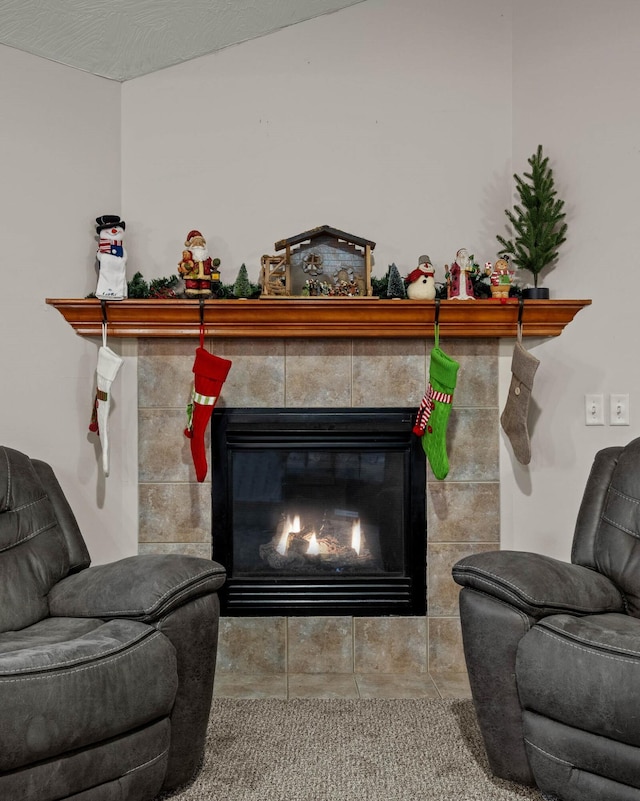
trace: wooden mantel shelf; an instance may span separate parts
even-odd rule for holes
[[[242,338],[291,337],[406,338],[432,335],[436,308],[436,301],[361,299],[327,299],[263,298],[254,300],[208,300],[203,303],[204,322],[207,336]],[[128,299],[123,301],[112,301],[105,304],[109,337],[197,337],[199,332],[200,304],[199,300]],[[441,301],[438,310],[441,336],[470,337],[512,337],[516,334],[519,304],[515,298],[505,302],[489,299],[470,301]],[[553,300],[525,300],[523,310],[523,336],[556,337],[582,308],[591,304],[591,300]],[[95,299],[47,299],[46,303],[55,307],[80,336],[100,336],[103,318],[101,301]]]

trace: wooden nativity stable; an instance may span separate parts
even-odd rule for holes
[[[285,251],[282,255],[262,256],[261,273],[262,295],[272,297],[367,297],[372,295],[371,279],[372,255],[376,243],[329,226],[324,225],[291,237],[277,241],[274,246],[276,252]]]

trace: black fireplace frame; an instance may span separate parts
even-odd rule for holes
[[[371,408],[283,408],[222,407],[214,409],[211,426],[212,457],[212,558],[227,567],[228,579],[220,593],[221,611],[224,616],[255,616],[278,615],[292,616],[329,615],[376,616],[390,615],[423,616],[426,612],[426,458],[419,438],[412,431],[416,408],[393,407]],[[305,447],[336,448],[356,441],[362,449],[362,432],[367,430],[371,450],[387,447],[400,449],[404,452],[406,534],[404,538],[404,570],[401,576],[289,577],[235,577],[233,570],[233,536],[231,512],[228,506],[231,450],[235,448],[254,447],[258,442],[267,446],[280,438],[284,426],[285,431],[303,434]]]

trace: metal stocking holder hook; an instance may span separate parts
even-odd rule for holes
[[[103,347],[107,347],[107,336],[108,324],[107,305],[106,300],[100,299],[102,318],[101,331],[102,329],[102,341]]]
[[[521,295],[519,298],[518,320],[517,323],[517,338],[521,343],[522,333],[522,322],[524,306],[524,299]]]
[[[205,309],[204,297],[199,295],[199,322],[200,320],[199,329],[199,335],[200,347],[203,348],[204,346],[205,332],[204,315]]]
[[[439,344],[439,326],[440,304],[440,299],[436,297],[435,302],[434,325],[434,345],[437,347]]]

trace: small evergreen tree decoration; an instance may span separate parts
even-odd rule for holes
[[[406,292],[404,282],[394,262],[389,267],[388,273],[387,290],[387,298],[406,298]]]
[[[514,174],[514,178],[521,203],[514,205],[513,211],[504,211],[515,232],[515,236],[513,240],[497,235],[497,239],[502,247],[501,253],[511,254],[513,264],[520,269],[528,271],[533,275],[534,287],[538,288],[538,276],[542,270],[557,258],[559,246],[566,241],[567,224],[563,221],[566,215],[563,210],[564,201],[556,197],[557,193],[554,184],[553,172],[548,163],[548,157],[543,157],[543,147],[539,145],[536,152],[528,160],[532,172],[523,173],[524,178]]]
[[[253,290],[250,282],[248,276],[246,265],[243,263],[240,268],[235,282],[233,286],[233,293],[236,298],[249,298],[252,294]]]

